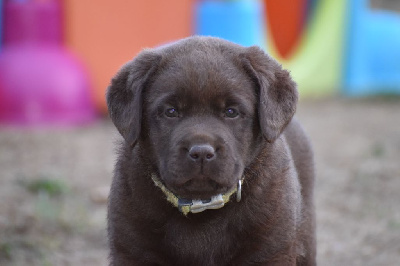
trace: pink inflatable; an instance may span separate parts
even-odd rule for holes
[[[91,89],[87,73],[77,58],[64,48],[61,44],[62,37],[61,28],[60,6],[58,0],[44,1],[32,0],[20,1],[12,0],[5,2],[4,45],[0,54],[0,123],[5,124],[34,125],[72,125],[85,123],[95,119],[95,111],[91,95]]]

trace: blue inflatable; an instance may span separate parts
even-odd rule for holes
[[[204,1],[198,1],[195,7],[195,34],[200,35],[219,37],[245,46],[258,45],[262,47],[266,47],[263,8],[263,3],[259,1],[241,0],[243,1],[213,1],[208,0]]]
[[[349,1],[348,12],[348,29],[346,38],[345,61],[343,84],[344,94],[350,96],[360,96],[376,94],[400,94],[400,16],[392,12],[380,10],[369,10],[367,0],[353,0]]]

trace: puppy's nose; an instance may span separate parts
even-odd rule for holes
[[[189,159],[196,162],[199,161],[199,162],[206,161],[212,161],[215,157],[215,150],[211,145],[205,144],[201,144],[203,145],[195,145],[190,148],[188,154]]]

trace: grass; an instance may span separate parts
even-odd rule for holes
[[[91,230],[88,213],[90,213],[89,206],[92,206],[82,196],[78,194],[64,181],[58,178],[42,175],[34,177],[19,177],[17,183],[25,192],[28,200],[24,206],[30,206],[26,210],[26,217],[30,217],[30,222],[21,221],[17,224],[9,224],[5,231],[0,232],[0,265],[16,265],[15,262],[19,265],[26,265],[25,260],[29,259],[33,265],[52,265],[52,254],[59,252],[63,249],[64,244],[68,243],[69,239],[86,234]],[[25,264],[19,264],[22,260]]]
[[[385,154],[386,150],[385,152],[385,147],[383,143],[378,143],[378,142],[372,145],[371,153],[373,157],[378,158],[382,158]]]
[[[32,181],[26,182],[25,182],[26,187],[30,192],[40,194],[45,194],[51,197],[58,196],[65,194],[68,190],[68,188],[66,184],[60,180],[54,179],[44,178],[40,178]]]
[[[10,243],[6,242],[4,243],[0,243],[0,258],[5,258],[3,259],[9,260],[11,259],[12,247],[12,245]]]

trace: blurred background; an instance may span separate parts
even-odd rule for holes
[[[116,155],[115,144],[121,139],[106,114],[105,91],[112,77],[124,63],[130,60],[144,48],[157,46],[192,35],[208,35],[220,37],[246,46],[259,45],[290,70],[298,86],[301,98],[297,114],[310,136],[314,146],[317,175],[315,195],[317,212],[318,256],[319,265],[397,265],[400,257],[400,56],[400,0],[233,0],[229,1],[193,0],[146,1],[112,0],[0,0],[0,265],[107,265],[106,216],[106,202]]]

